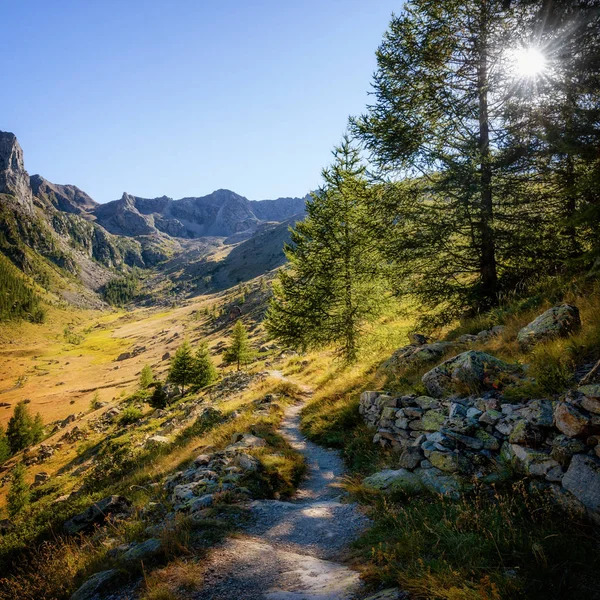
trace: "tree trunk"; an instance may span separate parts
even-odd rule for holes
[[[488,4],[485,0],[481,6],[478,46],[478,89],[479,123],[480,177],[481,194],[480,221],[481,244],[480,251],[480,269],[482,304],[486,307],[495,305],[498,297],[498,287],[495,246],[493,225],[492,171],[489,132],[488,97],[488,66],[487,62],[488,44],[487,40],[488,20]]]

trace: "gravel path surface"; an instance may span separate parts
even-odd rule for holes
[[[299,404],[287,409],[281,430],[292,446],[304,455],[308,465],[308,474],[292,500],[288,502],[271,500],[252,502],[253,524],[243,535],[232,538],[213,550],[209,557],[204,588],[194,599],[203,600],[352,600],[361,589],[358,574],[339,562],[343,557],[345,548],[369,523],[355,505],[341,502],[341,479],[344,472],[342,460],[336,452],[322,448],[305,439],[300,432],[300,412],[303,405]],[[273,372],[275,376],[283,377],[279,372]]]

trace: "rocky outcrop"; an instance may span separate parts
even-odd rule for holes
[[[29,212],[33,212],[33,196],[29,180],[29,176],[24,167],[23,151],[14,134],[0,131],[0,194],[4,194],[13,196],[20,207]]]
[[[37,174],[30,177],[30,183],[33,194],[39,199],[45,202],[60,211],[85,216],[99,205],[90,196],[74,185],[65,185],[53,184]]]
[[[488,354],[477,351],[467,351],[445,361],[428,372],[422,377],[422,381],[428,391],[432,396],[437,397],[452,393],[476,392],[497,387],[499,378],[514,377],[518,372],[518,368]]]
[[[98,502],[93,504],[85,511],[75,516],[64,524],[63,528],[66,533],[72,535],[89,529],[95,526],[104,523],[109,516],[119,514],[128,514],[131,504],[127,498],[120,496],[110,496]]]
[[[71,600],[93,600],[98,597],[98,595],[118,577],[118,572],[115,568],[97,573],[92,576],[71,596]]]
[[[565,337],[579,330],[581,323],[579,311],[577,307],[568,304],[564,304],[549,309],[519,331],[517,338],[520,345],[525,348],[530,348],[539,343],[557,337]]]

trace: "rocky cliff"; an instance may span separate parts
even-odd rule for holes
[[[33,208],[33,196],[29,181],[29,176],[24,167],[23,151],[14,134],[0,131],[0,194],[11,196],[19,205],[24,210],[31,212]],[[5,203],[9,200],[5,198]]]

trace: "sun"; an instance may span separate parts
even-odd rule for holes
[[[532,47],[523,47],[514,51],[513,55],[514,65],[514,69],[517,75],[526,78],[534,78],[542,74],[546,68],[546,59],[543,53],[538,48]]]

